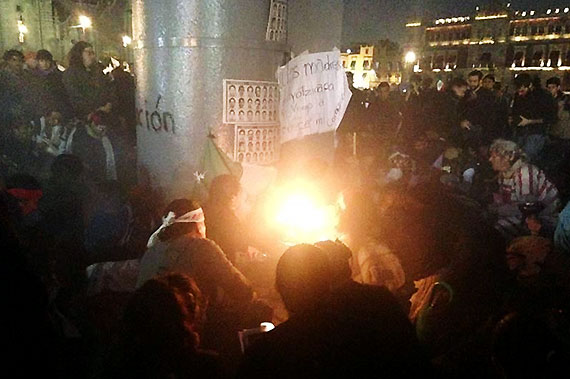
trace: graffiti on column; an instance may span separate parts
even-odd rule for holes
[[[142,127],[146,127],[147,130],[152,130],[157,133],[163,132],[176,134],[176,123],[173,114],[167,111],[160,110],[160,103],[163,95],[158,95],[156,102],[154,102],[154,107],[148,107],[149,102],[146,99],[142,108],[137,109],[137,124]]]

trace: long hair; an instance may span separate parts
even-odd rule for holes
[[[185,363],[198,348],[199,336],[194,330],[196,321],[195,317],[199,312],[197,308],[201,298],[201,293],[192,279],[182,274],[171,274],[151,279],[135,292],[126,307],[123,315],[121,332],[117,346],[116,359],[114,370],[129,374],[123,377],[168,377],[172,374],[177,375],[183,368]]]
[[[69,53],[69,66],[77,68],[86,69],[83,63],[83,59],[82,54],[85,49],[93,46],[89,43],[84,41],[78,41],[72,48]]]

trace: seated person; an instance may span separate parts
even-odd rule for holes
[[[330,259],[322,249],[311,245],[297,245],[288,249],[279,260],[276,271],[276,286],[290,315],[290,319],[263,335],[248,349],[238,377],[250,378],[263,377],[289,378],[294,377],[411,377],[426,372],[426,365],[413,354],[415,337],[412,328],[395,300],[386,288],[362,285],[351,281],[347,258],[350,253],[342,255],[345,250],[332,245]]]
[[[204,346],[220,353],[223,359],[224,371],[232,372],[241,352],[238,335],[240,329],[258,326],[261,321],[270,321],[272,317],[272,310],[264,304],[254,299],[254,292],[249,282],[244,276],[227,258],[223,251],[212,241],[205,238],[206,230],[203,209],[194,201],[186,199],[178,199],[170,203],[165,212],[162,225],[149,239],[148,248],[141,261],[137,286],[141,286],[152,277],[169,272],[180,273],[191,276],[196,282],[210,305],[207,316],[207,326],[202,336]]]
[[[200,291],[194,281],[186,275],[172,274],[149,280],[133,294],[125,310],[118,340],[107,364],[105,378],[138,378],[142,377],[165,378],[213,378],[220,377],[220,367],[215,354],[200,350],[198,328],[205,304]]]
[[[234,264],[236,264],[239,252],[244,253],[248,252],[248,243],[246,234],[242,224],[235,212],[236,200],[241,190],[239,179],[232,175],[220,175],[213,180],[210,186],[207,205],[204,208],[206,217],[207,237],[217,243],[222,249],[230,261]]]
[[[210,302],[218,302],[218,288],[222,289],[225,295],[237,303],[248,302],[253,298],[253,290],[243,275],[235,268],[216,244],[205,238],[206,230],[202,208],[194,201],[183,199],[178,199],[170,203],[166,210],[162,226],[150,237],[147,250],[142,259],[137,283],[137,287],[141,286],[148,280],[157,275],[169,272],[179,272],[189,275],[194,278]]]
[[[489,160],[498,175],[499,193],[494,194],[494,201],[491,210],[497,213],[498,219],[496,227],[508,240],[514,237],[527,234],[544,234],[545,230],[553,231],[557,221],[559,202],[559,194],[557,188],[546,177],[543,171],[533,165],[526,162],[524,154],[515,142],[499,139],[494,141],[490,148],[490,156]],[[524,209],[529,209],[528,214]]]

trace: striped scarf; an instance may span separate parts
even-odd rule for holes
[[[517,204],[538,201],[545,207],[540,215],[541,222],[555,225],[559,203],[559,196],[558,191],[554,184],[548,181],[543,171],[532,165],[524,162],[519,159],[509,170],[501,175],[498,180],[502,197],[504,202]],[[525,224],[522,215],[511,215],[498,218],[495,227],[508,239],[529,233],[525,229]]]
[[[538,201],[547,207],[558,200],[558,190],[546,177],[543,171],[532,165],[524,162],[519,159],[509,170],[499,177],[499,184],[503,193],[507,195],[510,194],[510,201],[516,203],[530,201]]]

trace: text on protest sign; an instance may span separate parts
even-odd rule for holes
[[[281,137],[281,143],[313,134],[322,133],[336,130],[341,121],[351,96],[344,70],[340,61],[340,53],[337,49],[335,51],[311,54],[303,54],[293,59],[286,65],[280,68],[277,73],[281,96],[280,103]]]

